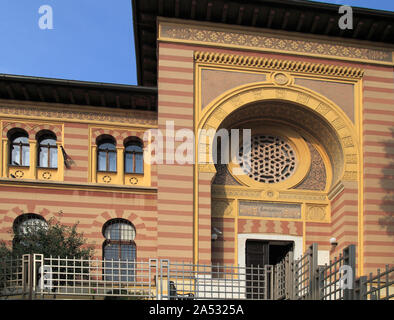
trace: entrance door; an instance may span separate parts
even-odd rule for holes
[[[265,299],[268,294],[267,282],[266,275],[263,269],[265,265],[268,265],[269,259],[269,241],[250,240],[246,240],[246,287],[247,299]]]
[[[294,242],[290,241],[260,240],[246,240],[246,272],[247,270],[246,281],[247,288],[246,290],[248,299],[268,299],[271,295],[271,281],[273,274],[261,269],[267,265],[273,266],[284,259],[287,253],[294,250]]]

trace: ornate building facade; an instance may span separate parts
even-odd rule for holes
[[[0,239],[12,240],[10,230],[28,219],[47,220],[52,217],[69,224],[79,221],[79,229],[94,246],[98,257],[118,257],[127,259],[166,258],[204,263],[247,264],[253,262],[273,263],[291,249],[298,256],[312,243],[319,243],[319,263],[323,264],[349,244],[356,244],[358,274],[364,274],[394,261],[393,206],[394,77],[393,14],[368,10],[354,10],[354,29],[346,31],[338,29],[338,6],[297,1],[205,1],[203,6],[192,0],[169,1],[133,1],[139,86],[116,85],[10,76],[0,77],[0,132],[1,136],[0,197]],[[187,129],[195,133],[195,155],[208,155],[214,145],[198,138],[201,129],[251,129],[251,171],[241,175],[233,175],[234,169],[243,170],[245,158],[241,151],[238,160],[229,164],[197,163],[150,163],[143,135],[153,129],[159,129],[167,136],[166,123],[173,120],[175,130]],[[176,141],[173,146],[166,146],[163,151],[172,151],[184,141]]]

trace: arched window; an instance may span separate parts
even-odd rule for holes
[[[137,173],[142,174],[143,172],[143,147],[142,143],[138,140],[131,140],[125,144],[125,173]]]
[[[104,265],[105,269],[106,280],[115,281],[133,281],[135,273],[136,247],[134,240],[136,232],[132,223],[124,219],[111,219],[103,226],[103,234],[106,240],[104,241],[103,248],[103,256],[105,261]]]
[[[18,129],[9,135],[10,145],[10,165],[17,166],[29,166],[30,150],[28,135],[23,129]]]
[[[47,228],[48,225],[45,219],[40,215],[32,213],[27,213],[29,214],[23,214],[18,217],[14,220],[13,229],[15,234],[26,234],[32,232],[36,231],[35,230]]]
[[[56,141],[56,135],[49,131],[47,131],[37,135],[38,137],[38,166],[44,168],[57,168],[58,156],[58,151]]]
[[[100,139],[99,138],[97,153],[98,158],[97,161],[98,167],[98,171],[105,171],[116,172],[116,143],[114,139],[110,136],[105,136]]]

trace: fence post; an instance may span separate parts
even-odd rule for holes
[[[170,263],[169,259],[160,259],[160,292],[159,297],[158,299],[162,300],[165,296],[169,301],[170,299]],[[163,278],[166,277],[166,286],[164,289],[163,282]],[[168,270],[165,270],[163,275],[163,269],[165,268]],[[166,292],[166,295],[164,295],[164,292]]]
[[[353,300],[354,298],[355,283],[356,269],[356,249],[355,245],[350,245],[344,249],[343,252],[344,261],[344,265],[350,266],[353,274],[351,280],[350,289],[344,289],[343,295],[343,299],[346,300]]]
[[[32,300],[33,294],[33,268],[32,259],[33,255],[31,254],[26,254],[22,256],[22,260],[23,288],[23,297],[25,298],[27,293],[27,298],[28,300]]]
[[[354,296],[354,300],[366,300],[367,292],[367,284],[366,286],[367,281],[367,277],[365,276],[361,276],[360,278],[355,281]]]
[[[311,285],[310,299],[315,300],[319,299],[319,280],[318,259],[318,245],[317,243],[313,243],[310,248],[311,252],[310,265],[310,287]]]
[[[293,272],[294,254],[291,250],[286,257],[285,271],[286,275],[285,276],[286,281],[285,282],[285,299],[290,300],[288,299],[293,299],[293,290],[294,276]]]
[[[317,299],[320,300],[322,300],[324,296],[324,287],[325,267],[323,266],[319,266],[318,269],[317,274],[318,272],[318,279],[317,277],[318,286],[317,291],[318,289],[318,295]]]

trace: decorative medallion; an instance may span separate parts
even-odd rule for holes
[[[268,198],[272,198],[274,196],[274,192],[272,190],[268,190],[266,193],[266,195]]]
[[[131,177],[129,180],[129,182],[133,185],[139,184],[138,183],[138,178],[134,177]]]
[[[49,171],[45,171],[44,173],[43,171],[42,178],[48,180],[52,177],[52,175]]]
[[[326,213],[325,207],[321,206],[312,206],[308,208],[308,212],[307,219],[310,220],[321,221],[325,219]]]
[[[111,181],[111,177],[107,175],[102,178],[102,179],[104,183],[110,183]]]
[[[290,80],[288,76],[286,74],[282,73],[276,73],[273,77],[274,83],[275,83],[279,85],[284,85],[288,84]]]
[[[16,170],[18,171],[15,171],[14,176],[17,178],[22,178],[24,176],[24,172],[20,170]]]

